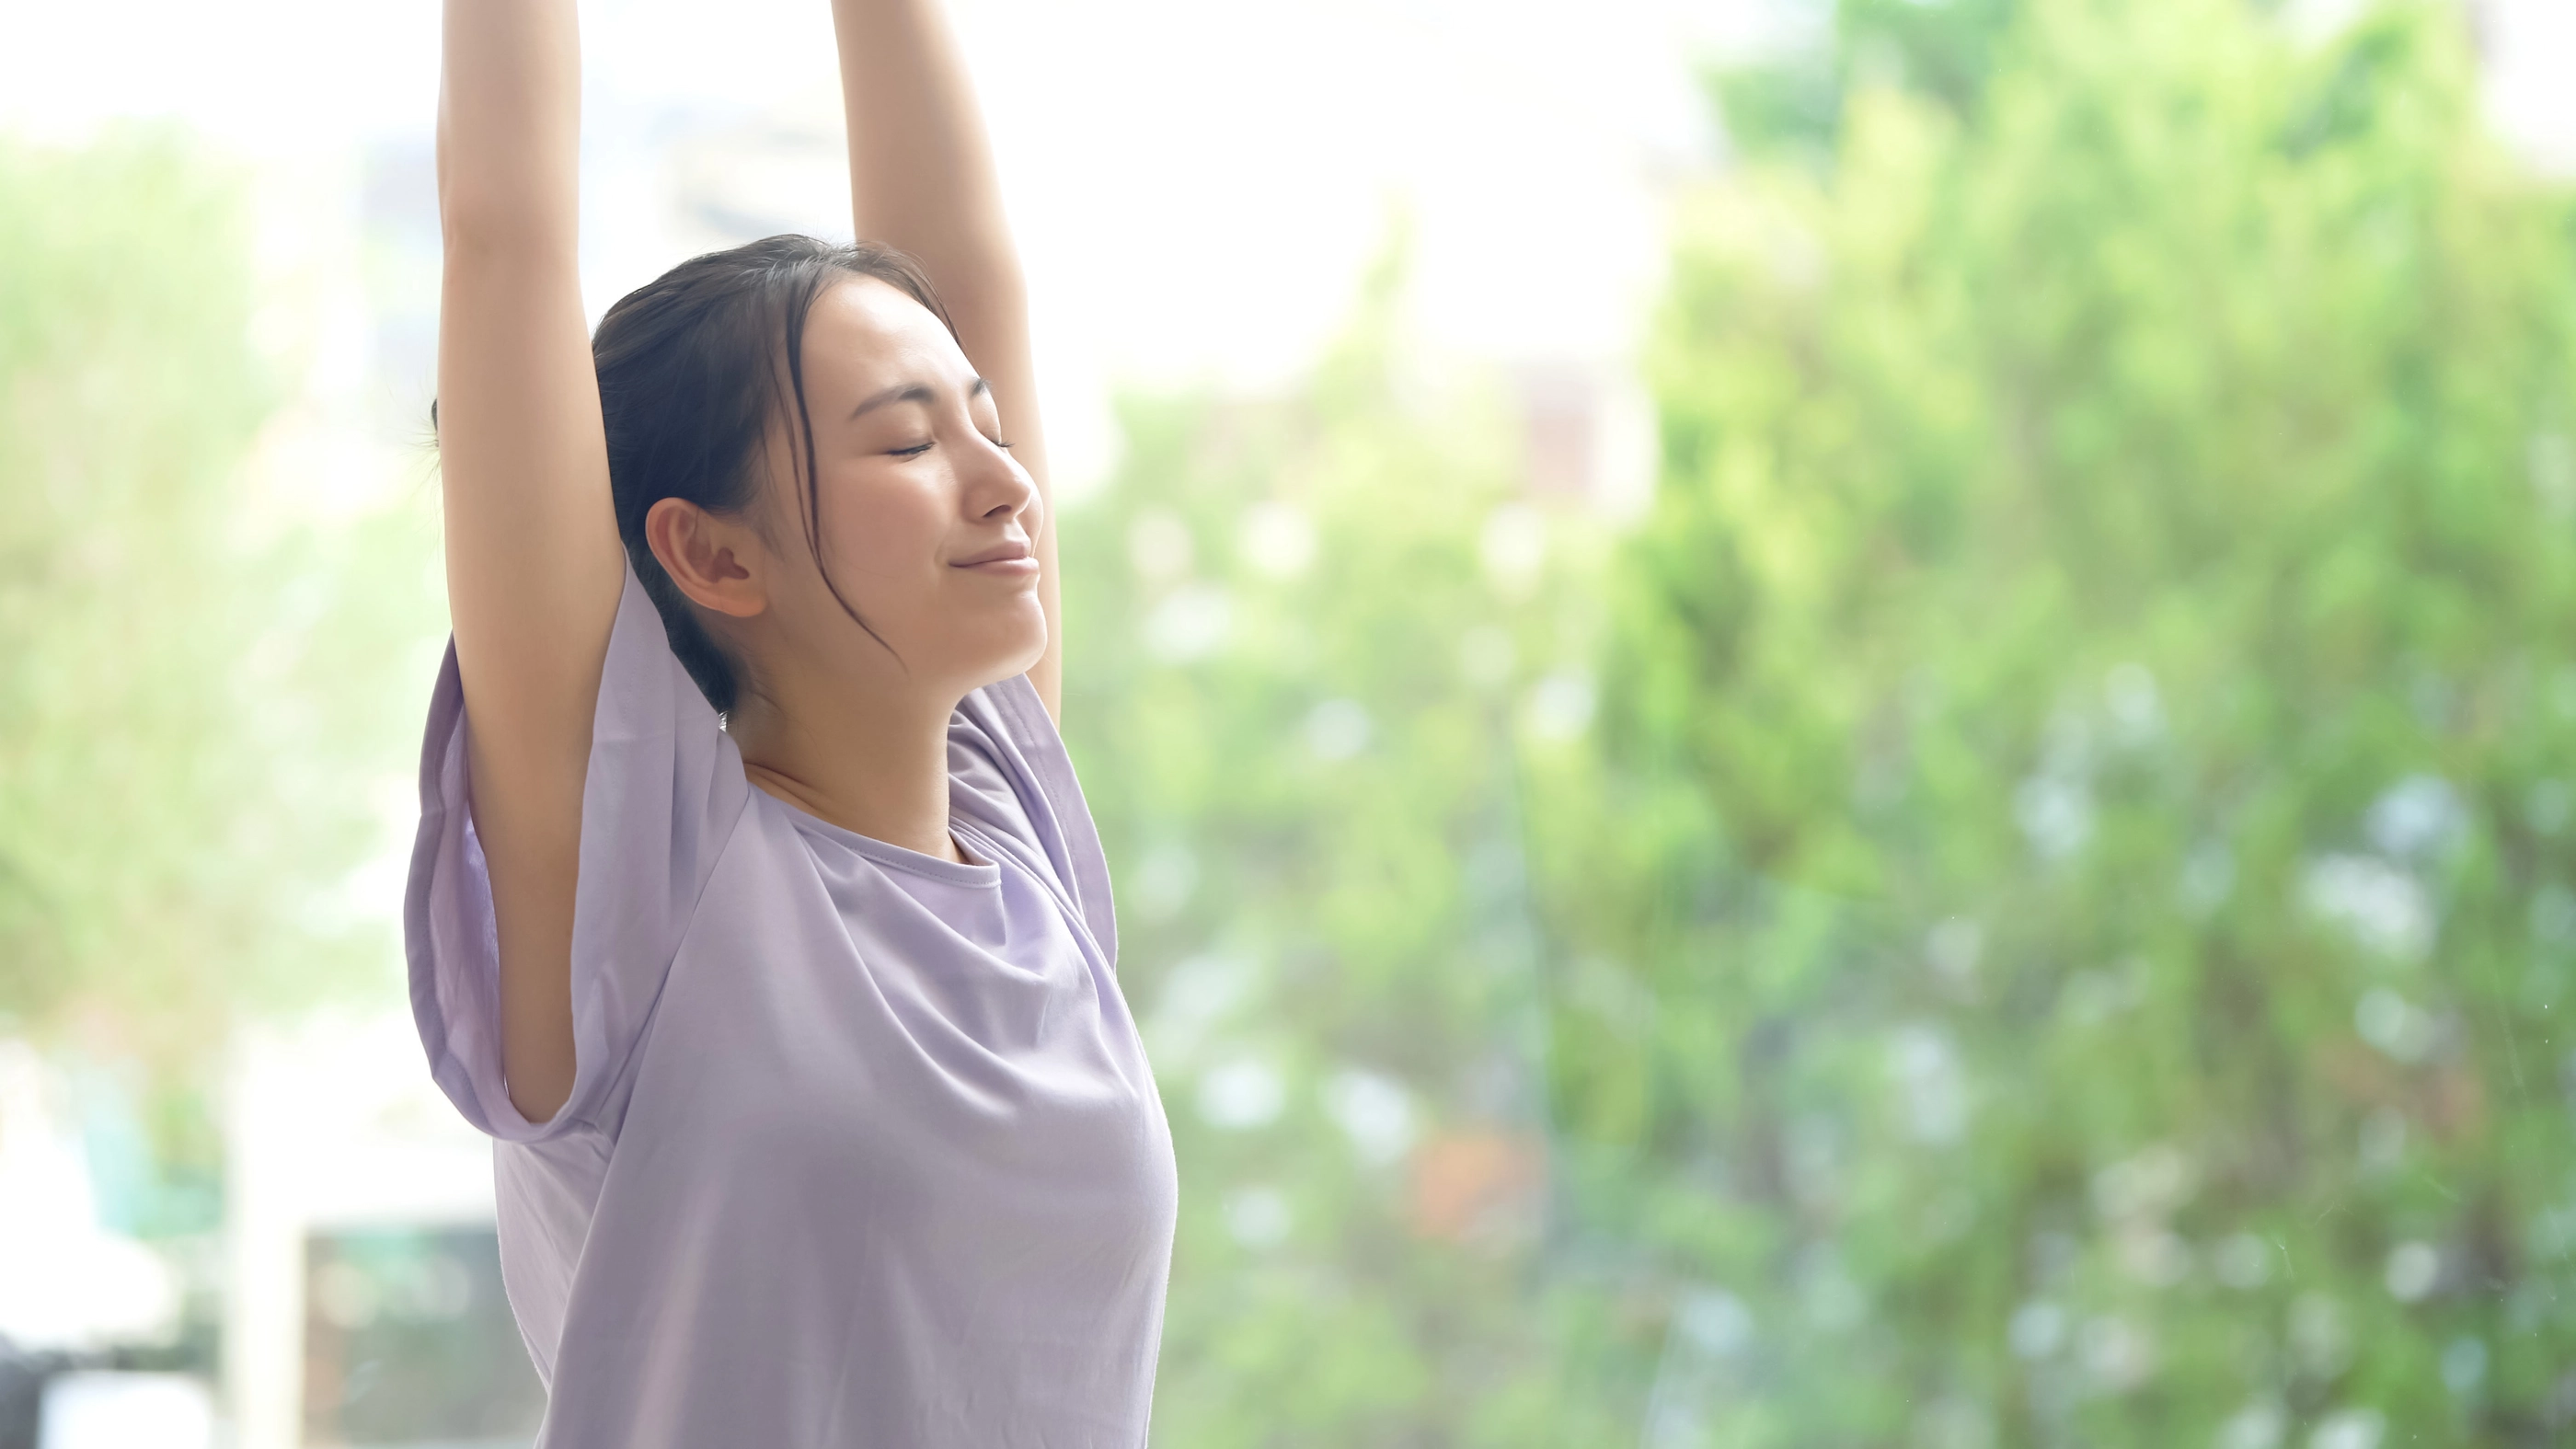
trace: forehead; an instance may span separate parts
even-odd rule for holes
[[[927,308],[899,288],[875,277],[856,276],[827,287],[817,298],[807,320],[802,344],[809,386],[826,389],[871,389],[896,380],[962,381],[972,373],[950,333]]]

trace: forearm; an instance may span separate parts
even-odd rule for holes
[[[854,220],[857,236],[897,247],[920,261],[950,314],[966,357],[991,385],[1005,435],[1040,493],[1040,522],[1032,526],[1032,541],[1041,563],[1040,595],[1050,631],[1050,646],[1028,674],[1051,712],[1058,708],[1062,649],[1053,501],[1035,391],[1025,285],[1005,215],[996,166],[962,55],[938,0],[833,0],[847,118]]]
[[[540,248],[569,256],[575,241],[578,215],[579,75],[578,39],[573,0],[449,0],[445,6],[437,158],[441,213],[451,261],[470,260],[481,247]]]
[[[938,0],[833,0],[848,127],[854,220],[859,236],[898,247],[920,260],[953,309],[976,313],[1019,308],[1021,285],[988,138],[961,55]]]

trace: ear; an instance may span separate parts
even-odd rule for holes
[[[697,605],[732,617],[747,618],[764,612],[768,603],[761,543],[748,521],[712,513],[686,500],[666,497],[652,505],[645,520],[645,536],[651,552],[681,591]]]

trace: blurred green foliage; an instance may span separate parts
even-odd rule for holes
[[[1720,68],[1709,74],[1710,93],[1730,141],[1741,154],[1765,160],[1829,166],[1836,152],[1848,98],[1856,89],[1898,87],[1959,117],[1970,118],[1979,107],[2001,43],[2022,7],[2022,0],[1793,0],[1773,8],[1787,35],[1770,56]]]
[[[1628,530],[1520,494],[1519,418],[1406,348],[1390,261],[1334,357],[1284,397],[1133,396],[1122,467],[1063,518],[1070,651],[1066,727],[1120,882],[1124,982],[1154,1049],[1182,1158],[1184,1203],[1156,1413],[1161,1443],[1200,1446],[1873,1446],[2554,1444],[2576,1427],[2576,1161],[2555,1007],[2576,1001],[2576,214],[2485,139],[2458,11],[2400,5],[2310,41],[2236,0],[1844,0],[1808,50],[1715,84],[1742,164],[1684,199],[1650,366],[1664,449],[1653,511]],[[0,1020],[149,1061],[199,1065],[226,1012],[302,1001],[384,964],[385,934],[340,903],[349,866],[381,845],[369,774],[407,755],[430,592],[418,523],[388,514],[324,527],[264,503],[242,480],[283,386],[258,348],[240,188],[164,140],[122,137],[78,156],[0,150]]]
[[[1186,1193],[1157,1423],[1167,1444],[2172,1445],[2553,1444],[2576,1426],[2576,1161],[2566,1111],[2576,1058],[2553,1024],[2576,971],[2576,313],[2567,194],[2526,176],[2484,136],[2460,12],[2399,5],[2306,40],[2232,0],[2027,0],[2016,6],[1845,7],[1861,31],[1910,9],[1976,30],[1974,64],[1836,65],[1829,122],[1686,198],[1650,368],[1665,450],[1654,511],[1620,538],[1515,501],[1507,412],[1425,392],[1375,307],[1308,391],[1264,406],[1175,397],[1130,404],[1131,456],[1108,490],[1068,515],[1069,733],[1120,873],[1126,980],[1165,1076]]]
[[[391,933],[344,897],[352,867],[389,843],[374,779],[413,724],[410,652],[432,608],[415,525],[389,514],[315,525],[252,486],[245,465],[285,392],[278,364],[252,343],[257,305],[244,182],[167,135],[136,131],[73,152],[0,145],[0,577],[0,1030],[33,1035],[93,1061],[136,1067],[128,1091],[162,1161],[213,1171],[212,1118],[195,1091],[224,1043],[230,1012],[297,1005],[346,982],[385,980]],[[139,1228],[203,1226],[214,1200],[199,1187],[179,1224],[159,1223],[149,1203],[121,1205]]]
[[[1518,440],[1498,399],[1434,390],[1391,335],[1398,270],[1390,259],[1340,350],[1294,395],[1259,403],[1186,396],[1128,400],[1126,461],[1103,492],[1066,513],[1067,733],[1119,878],[1122,973],[1161,1072],[1182,1160],[1185,1198],[1155,1416],[1160,1442],[1197,1446],[1413,1444],[1430,1428],[1486,1424],[1507,1443],[1578,1443],[1620,1434],[1618,1418],[1528,1421],[1518,1406],[1543,1390],[1557,1350],[1525,1308],[1525,1256],[1541,1225],[1541,934],[1521,868],[1514,713],[1531,677],[1582,661],[1589,645],[1548,608],[1542,520],[1509,507]],[[1499,552],[1509,580],[1498,595],[1485,554]]]
[[[1674,1413],[1718,1442],[2273,1443],[2386,1429],[2445,1442],[2548,1442],[2568,1421],[2565,1210],[2574,1187],[2554,1016],[2576,923],[2564,882],[2576,607],[2568,206],[2509,166],[2480,132],[2467,36],[2448,7],[2390,8],[2315,50],[2224,0],[2150,6],[2030,3],[1973,118],[1898,87],[1853,94],[1830,175],[1759,174],[1702,199],[1687,218],[1654,369],[1668,452],[1663,497],[1626,555],[1599,774],[1565,779],[1563,821],[1604,803],[1591,829],[1547,833],[1552,916],[1653,994],[1651,1030],[1560,1013],[1556,1080],[1569,1136],[1616,1150],[1585,1211],[1733,1296],[1755,1327]],[[1696,1214],[1640,1212],[1696,1190]]]

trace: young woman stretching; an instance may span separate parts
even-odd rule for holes
[[[550,1394],[545,1449],[1134,1448],[1145,1443],[1176,1196],[1170,1136],[1118,982],[1105,858],[1054,723],[1060,666],[1055,555],[1020,284],[978,118],[935,0],[836,0],[859,245],[780,236],[689,261],[617,303],[586,342],[576,268],[578,53],[572,0],[447,0],[438,165],[445,247],[438,407],[453,642],[431,705],[406,923],[414,1007],[436,1081],[495,1148],[503,1265],[514,1312]]]

